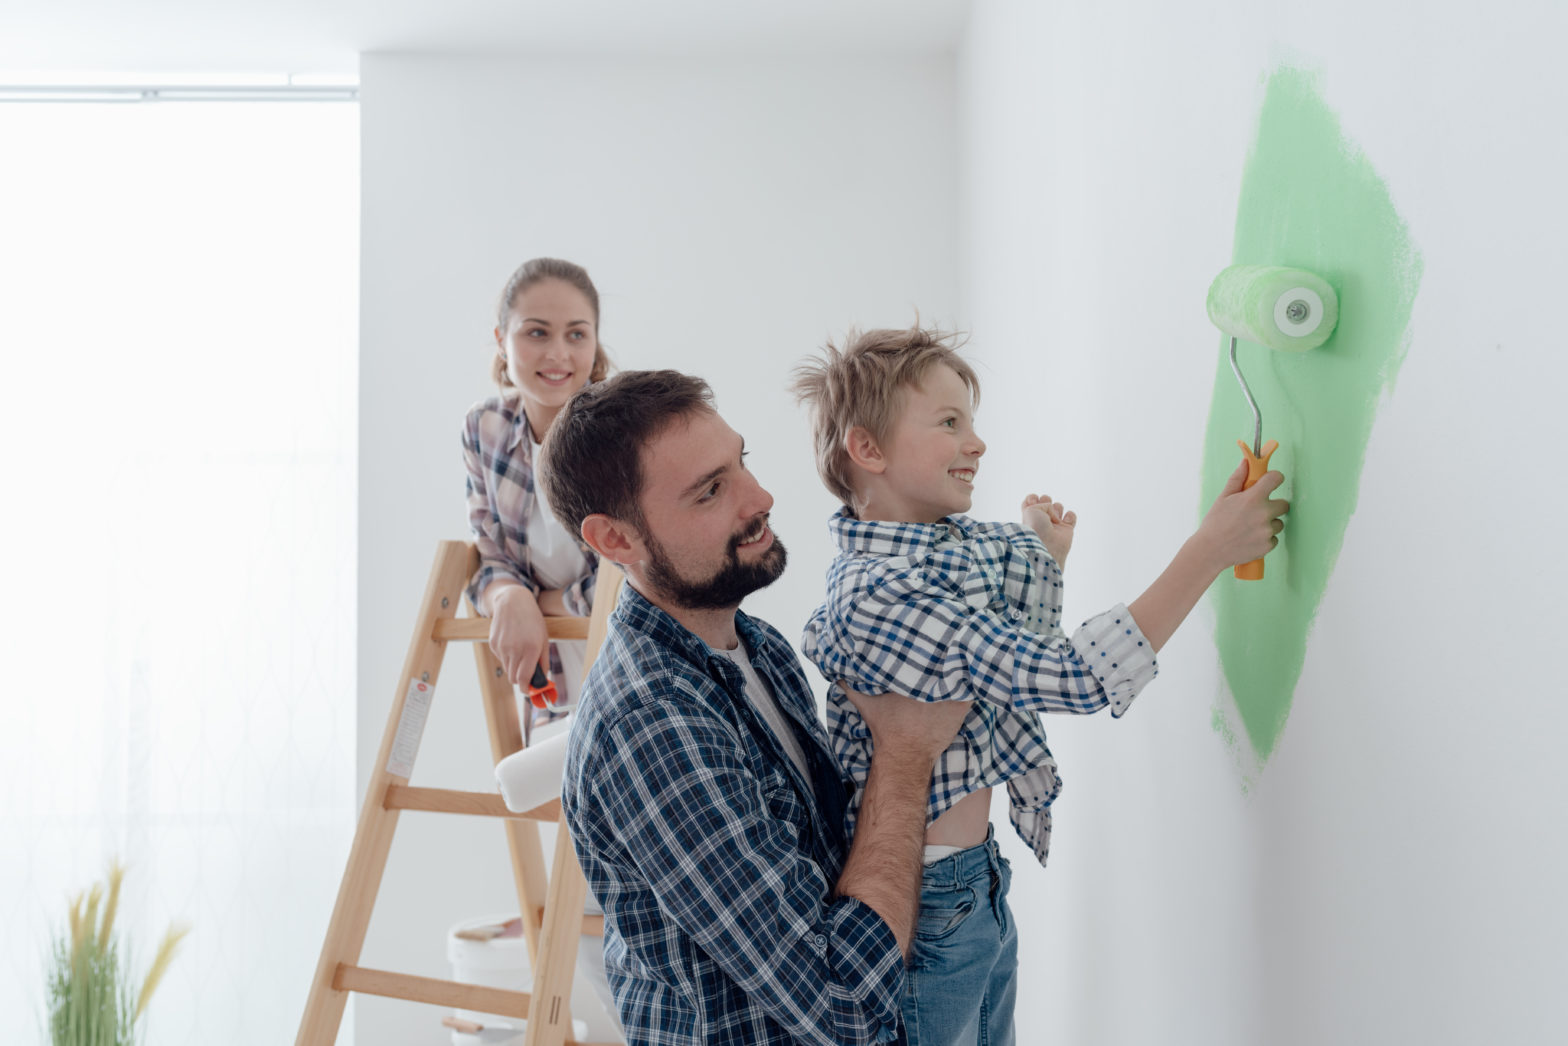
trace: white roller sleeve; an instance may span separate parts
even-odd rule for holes
[[[552,736],[535,740],[530,746],[503,759],[495,768],[495,775],[502,795],[509,809],[515,812],[531,810],[560,796],[569,731],[563,730]]]

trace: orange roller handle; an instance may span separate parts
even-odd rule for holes
[[[542,664],[535,664],[533,675],[527,688],[528,697],[532,705],[536,708],[542,710],[557,703],[559,699],[557,688],[554,683],[545,672]]]
[[[1269,470],[1269,460],[1278,447],[1277,441],[1269,440],[1262,445],[1262,455],[1254,455],[1250,446],[1242,440],[1237,440],[1248,463],[1248,474],[1243,487],[1244,490],[1253,486]],[[1241,580],[1261,580],[1264,576],[1264,561],[1261,557],[1250,562],[1236,565],[1234,569],[1234,576]]]

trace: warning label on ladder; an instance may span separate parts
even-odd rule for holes
[[[406,693],[397,731],[387,766],[387,773],[406,778],[410,776],[431,706],[434,690],[433,686],[418,679],[411,679]]]

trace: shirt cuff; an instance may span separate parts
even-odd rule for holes
[[[842,1029],[863,1029],[871,1034],[873,1043],[897,1041],[905,974],[903,957],[893,932],[875,910],[856,897],[844,897],[829,905],[827,924],[816,933],[813,945],[830,969],[828,992],[834,1027]]]
[[[1105,691],[1113,717],[1120,717],[1143,688],[1158,675],[1158,666],[1154,650],[1124,604],[1118,605],[1086,622],[1072,636],[1072,645]]]
[[[568,613],[574,616],[585,617],[592,615],[592,597],[597,576],[591,572],[585,577],[562,590],[562,602]]]
[[[531,592],[538,593],[537,585],[509,568],[493,563],[484,563],[475,574],[466,591],[469,601],[475,612],[483,616],[491,616],[483,610],[481,600],[484,593],[494,581],[502,578],[513,581],[526,588]]]
[[[1065,635],[1061,627],[1063,572],[1061,566],[1043,545],[1029,553],[1039,579],[1041,597],[1038,603],[1027,608],[1024,618],[1025,627],[1039,634],[1052,636]]]

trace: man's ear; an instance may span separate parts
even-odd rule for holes
[[[862,426],[854,426],[844,436],[845,448],[851,462],[860,468],[872,474],[879,474],[885,471],[887,464],[881,448],[869,431]]]
[[[624,522],[604,514],[595,514],[584,518],[580,527],[581,538],[600,556],[623,567],[646,558],[646,551],[643,541],[635,528]]]

